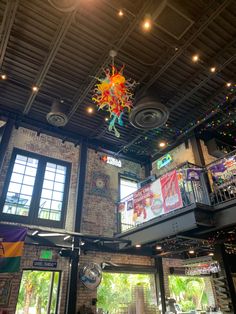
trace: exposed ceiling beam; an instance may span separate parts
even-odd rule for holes
[[[114,156],[118,148],[118,147],[112,144],[101,141],[90,139],[85,136],[81,135],[76,132],[68,131],[62,128],[58,128],[27,116],[26,115],[22,116],[21,114],[15,112],[11,112],[1,107],[0,110],[0,115],[16,120],[16,127],[23,127],[31,129],[39,133],[44,133],[53,136],[62,140],[63,141],[68,141],[73,143],[78,146],[82,140],[87,142],[89,147],[95,150]],[[118,155],[122,158],[141,164],[144,164],[145,162],[144,156],[138,156],[135,154],[129,153],[127,154],[122,154]]]
[[[166,151],[171,149],[177,146],[178,143],[185,137],[190,133],[194,131],[200,124],[195,124],[185,132],[176,138],[175,142],[170,145],[164,149],[162,150],[161,150],[153,155],[152,158],[153,161],[161,156],[166,153]],[[223,93],[224,88],[220,87],[214,95],[209,97],[205,104],[210,110],[210,105],[216,97],[217,97]],[[215,109],[215,110],[210,112],[207,116],[205,116],[204,121],[206,121],[213,117],[218,113],[219,113],[220,109]]]
[[[2,67],[3,63],[7,46],[9,40],[12,27],[14,22],[17,9],[19,1],[17,0],[8,0],[6,6],[0,30],[0,70]]]
[[[145,86],[145,90],[152,86],[163,73],[175,62],[177,58],[181,56],[183,53],[199,35],[203,32],[216,17],[229,5],[232,0],[224,0],[209,16],[209,12],[208,11],[204,14],[194,26],[193,24],[193,28],[197,28],[197,29],[185,42],[177,51],[167,62],[167,63],[160,68],[156,73],[148,82]],[[219,3],[218,1],[215,2]]]
[[[102,68],[104,68],[108,62],[110,58],[109,55],[109,50],[105,51],[102,57],[99,61],[95,66],[93,72],[91,74],[93,78],[88,83],[86,87],[82,93],[80,91],[74,98],[75,100],[72,108],[68,115],[68,119],[70,119],[74,114],[83,101],[84,101],[88,94],[94,86],[96,81],[96,77],[100,77],[99,76],[101,72]],[[131,22],[126,30],[122,34],[120,38],[117,42],[114,47],[116,51],[119,51],[124,44],[127,39],[139,24],[144,17],[146,13],[150,11],[152,7],[152,1],[145,1],[142,7],[139,11],[138,15],[134,18],[133,22]],[[158,10],[159,12],[159,7]]]
[[[186,100],[190,97],[203,86],[216,75],[213,73],[209,73],[209,75],[192,89],[187,93],[178,101],[175,104],[175,105],[170,108],[170,112],[173,112],[182,102]],[[236,59],[236,54],[235,54],[232,56],[227,60],[218,68],[218,72],[220,72],[227,66]]]
[[[139,92],[140,93],[144,93],[148,88],[152,86],[161,75],[175,62],[177,58],[181,56],[184,52],[192,43],[209,25],[225,8],[227,6],[230,4],[231,0],[225,0],[219,5],[217,9],[213,11],[209,16],[209,14],[208,9],[205,13],[193,27],[198,29],[196,29],[196,30],[189,38],[168,61],[158,70]],[[148,132],[144,132],[141,136],[139,135],[134,139],[133,139],[124,146],[119,152],[121,152],[134,144],[139,138],[147,133]],[[185,86],[186,82],[185,82],[182,87],[183,89]],[[210,5],[210,9],[212,10],[212,5]],[[171,99],[175,97],[177,95],[174,95]],[[222,50],[225,51],[225,48]]]
[[[43,66],[38,74],[36,81],[34,83],[39,89],[43,82],[54,59],[66,34],[73,21],[73,17],[75,13],[74,11],[65,15],[62,20],[58,27],[54,38],[52,42],[50,47],[51,47],[49,52],[43,65]],[[28,114],[37,95],[38,94],[32,91],[30,96],[24,109],[23,114]]]

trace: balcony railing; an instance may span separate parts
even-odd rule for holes
[[[156,179],[153,183],[147,185],[125,198],[118,204],[119,232],[124,232],[148,221],[156,219],[164,215],[168,215],[181,209],[193,204],[200,205],[216,205],[236,198],[236,152],[233,152],[223,158],[219,159],[205,167],[199,167],[190,163],[186,163]]]
[[[231,200],[236,198],[236,151],[234,151],[224,157],[217,160],[207,166],[206,169],[209,178],[211,189],[210,195],[211,203],[215,205]]]
[[[207,193],[207,189],[204,169],[193,164],[189,163],[184,163],[177,168],[161,176],[151,183],[145,186],[134,193],[123,199],[121,201],[118,205],[118,209],[120,224],[120,232],[123,232],[129,229],[134,228],[139,225],[156,218],[170,213],[195,203],[210,205],[209,193]]]

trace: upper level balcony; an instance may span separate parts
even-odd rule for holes
[[[163,238],[195,229],[202,231],[212,228],[222,227],[222,211],[229,207],[231,212],[236,204],[236,153],[234,152],[225,157],[217,160],[205,167],[200,167],[189,163],[185,163],[161,176],[155,179],[155,181],[144,186],[137,191],[123,199],[118,203],[119,231],[119,237],[125,238],[130,240],[134,243],[149,243]],[[230,221],[224,223],[235,223],[236,219],[230,214],[228,216]]]

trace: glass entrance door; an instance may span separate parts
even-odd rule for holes
[[[45,271],[31,270],[24,270],[22,276],[20,288],[18,296],[18,300],[16,310],[16,314],[57,314],[58,298],[60,280],[60,272]]]

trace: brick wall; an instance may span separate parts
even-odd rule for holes
[[[40,260],[40,253],[42,249],[49,249],[53,251],[53,256],[52,260],[57,262],[57,268],[52,269],[56,271],[61,271],[61,282],[59,298],[59,314],[65,313],[67,284],[69,267],[69,262],[67,258],[63,258],[58,254],[59,250],[54,248],[28,245],[25,245],[24,254],[21,260],[21,270],[19,273],[9,274],[0,274],[0,280],[3,279],[11,281],[11,291],[8,306],[6,307],[0,307],[0,309],[8,310],[10,314],[14,314],[15,312],[22,274],[22,270],[29,269],[42,270],[33,266],[33,261]],[[127,265],[134,265],[153,266],[154,262],[153,259],[147,257],[131,255],[113,254],[97,252],[89,252],[85,254],[82,253],[80,259],[79,268],[81,268],[90,262],[94,262],[100,264],[103,262],[108,262]],[[96,306],[92,306],[92,299],[97,298],[97,291],[88,289],[80,282],[78,277],[77,304],[77,310],[80,306],[84,305],[88,307],[92,307],[95,314]],[[43,270],[52,270],[48,267]]]
[[[70,188],[67,211],[67,216],[66,220],[65,229],[72,231],[74,227],[74,215],[76,200],[76,195],[77,181],[78,171],[79,151],[79,147],[75,147],[73,143],[68,142],[62,143],[62,140],[55,137],[50,136],[43,134],[37,136],[36,132],[28,129],[22,128],[14,129],[12,135],[5,157],[4,162],[0,176],[0,195],[1,195],[7,171],[11,157],[12,152],[14,147],[24,150],[65,161],[70,162],[72,166],[71,173],[70,184]]]
[[[143,180],[144,176],[144,169],[139,164],[122,159],[122,168],[121,168],[102,162],[100,158],[104,155],[100,153],[97,153],[93,150],[89,149],[88,153],[88,157],[86,181],[83,212],[82,219],[81,232],[85,233],[108,236],[113,236],[114,232],[116,232],[116,208],[115,203],[119,200],[118,189],[118,173],[131,172]],[[100,173],[105,176],[103,180],[107,180],[107,187],[105,192],[98,195],[92,191],[92,182],[94,179],[94,174],[97,174]]]
[[[84,206],[82,216],[82,232],[97,235],[112,236],[116,229],[116,208],[115,203],[118,199],[118,173],[130,172],[140,178],[144,179],[144,169],[138,164],[126,160],[122,160],[122,169],[102,162],[99,158],[104,154],[98,153],[89,148],[88,157],[84,202]],[[4,183],[12,152],[14,147],[72,163],[69,199],[65,229],[73,232],[77,189],[77,184],[79,157],[79,147],[75,147],[73,143],[67,142],[63,143],[60,139],[43,134],[37,135],[37,133],[31,130],[23,128],[15,129],[14,130],[6,153],[2,170],[0,176],[0,192],[1,194]],[[107,260],[116,263],[128,264],[149,265],[153,263],[150,258],[117,254],[89,253],[81,257],[81,266],[89,261],[100,262]],[[62,270],[62,283],[59,309],[59,313],[64,313],[66,296],[66,289],[69,265],[68,260],[60,257],[55,249],[53,249],[53,260],[58,261],[57,270]],[[0,278],[8,278],[12,283],[8,309],[11,314],[15,313],[15,308],[21,279],[22,271],[15,274],[0,274]],[[22,259],[21,270],[26,268],[33,269],[33,260],[38,260],[41,248],[37,246],[30,246],[26,245]],[[91,186],[95,173],[99,173],[107,178],[108,182],[105,195],[97,195],[93,193]],[[83,304],[90,304],[93,297],[96,297],[96,291],[90,291],[83,287],[78,281],[78,307]]]
[[[94,262],[99,264],[103,262],[111,262],[117,264],[134,265],[153,266],[154,264],[154,260],[150,258],[132,255],[114,254],[110,255],[112,254],[97,252],[90,252],[86,255],[82,255],[80,259],[80,264],[82,268],[85,265],[90,262]],[[92,299],[97,298],[97,291],[95,290],[90,290],[83,286],[83,285],[79,280],[78,282],[77,307],[78,308],[84,305],[87,307],[93,308],[94,314],[95,312],[96,306],[92,306]]]
[[[188,146],[186,149],[185,143],[180,144],[180,145],[173,149],[169,152],[172,158],[172,159],[171,163],[164,167],[160,169],[157,169],[157,160],[152,163],[152,174],[157,174],[155,175],[160,176],[165,173],[177,167],[181,164],[185,162],[195,163],[195,161],[192,146],[190,140],[188,140]]]
[[[215,161],[216,159],[217,161],[217,158],[213,156],[208,153],[208,149],[204,142],[204,141],[201,140],[200,142],[204,158],[205,162],[206,166],[207,165]]]
[[[40,253],[42,249],[49,249],[53,251],[53,256],[52,260],[57,262],[57,268],[52,269],[56,271],[61,271],[61,286],[59,300],[59,310],[58,314],[63,314],[65,310],[66,295],[69,266],[69,263],[67,259],[63,258],[58,254],[59,250],[55,250],[54,248],[28,245],[25,245],[24,251],[24,255],[22,256],[21,263],[21,268],[20,272],[16,273],[8,274],[0,274],[0,280],[9,280],[11,283],[11,290],[8,305],[7,307],[0,307],[0,309],[8,310],[10,314],[14,314],[17,303],[19,289],[22,275],[22,271],[25,269],[29,269],[42,270],[37,268],[33,266],[33,260],[40,260]],[[45,270],[53,270],[49,268]]]

